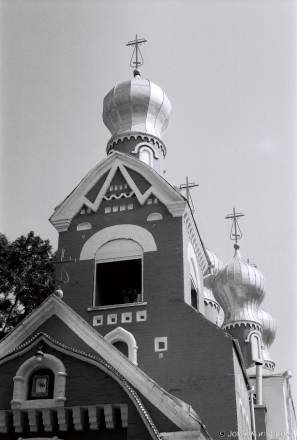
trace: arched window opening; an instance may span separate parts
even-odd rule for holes
[[[199,300],[198,299],[198,295],[197,288],[196,288],[192,278],[191,276],[191,303],[192,307],[194,307],[197,311],[198,309],[198,304]]]
[[[260,339],[258,335],[254,333],[254,334],[251,335],[250,343],[251,341],[251,351],[252,359],[255,363],[256,362],[262,363],[262,352]]]
[[[127,343],[126,343],[123,341],[118,341],[113,343],[113,346],[116,348],[128,358],[129,354],[129,349]]]
[[[143,301],[142,294],[142,260],[143,250],[141,246],[132,240],[118,239],[107,243],[99,249],[95,256],[96,263],[95,272],[96,270],[95,281],[95,297],[94,306],[101,306],[118,305],[132,303],[138,303]]]
[[[43,368],[44,369],[35,370],[31,375],[29,379],[28,394],[27,400],[46,399],[53,399],[54,395],[54,386],[55,376],[52,370]]]
[[[144,147],[140,149],[139,158],[140,160],[148,165],[153,168],[153,154],[151,150],[151,149]]]

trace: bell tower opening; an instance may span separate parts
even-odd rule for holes
[[[124,260],[109,262],[101,262],[96,265],[96,281],[95,302],[95,306],[104,306],[131,303],[142,302],[142,259],[127,259],[129,260]]]

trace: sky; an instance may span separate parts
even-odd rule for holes
[[[240,243],[242,257],[257,265],[267,281],[266,297],[262,305],[277,321],[277,335],[270,351],[278,372],[292,369],[292,389],[297,403],[296,255],[296,144],[297,2],[287,0],[194,0],[68,0],[0,0],[1,55],[0,76],[1,170],[0,231],[12,240],[32,230],[44,239],[49,238],[55,250],[57,246],[58,234],[48,220],[55,208],[96,164],[106,157],[106,145],[110,135],[102,120],[102,106],[104,97],[116,83],[130,79],[133,75],[130,67],[131,49],[125,45],[137,35],[148,40],[142,49],[145,62],[141,68],[142,76],[162,87],[172,104],[171,124],[163,136],[167,149],[165,179],[177,187],[187,179],[200,185],[191,191],[195,206],[195,218],[204,243],[227,265],[233,255],[233,243],[229,240],[231,222],[224,218],[234,210],[245,215],[240,221],[243,237]]]

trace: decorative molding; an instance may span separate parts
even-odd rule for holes
[[[184,214],[184,222],[186,226],[188,234],[196,256],[199,265],[201,269],[203,274],[206,274],[209,268],[209,262],[206,256],[206,252],[198,232],[197,227],[194,221],[192,214],[187,204]]]
[[[97,251],[105,244],[110,241],[119,239],[123,239],[132,240],[140,244],[144,252],[156,251],[157,247],[153,235],[149,231],[141,227],[135,225],[126,225],[118,225],[107,227],[96,233],[87,240],[84,245],[81,252],[79,260],[86,260],[93,259]]]
[[[80,231],[92,229],[92,226],[90,222],[83,222],[79,224],[78,223],[77,230],[78,231]]]
[[[49,219],[59,232],[67,230],[71,221],[80,211],[83,205],[95,212],[98,210],[118,169],[120,170],[130,188],[134,193],[141,207],[152,194],[155,197],[166,206],[173,204],[170,208],[175,216],[179,215],[178,212],[183,208],[175,206],[175,202],[181,202],[186,203],[184,199],[168,182],[149,166],[130,155],[125,154],[117,151],[107,157],[89,172],[89,173],[66,199],[59,205],[54,213]],[[127,171],[126,167],[142,175],[151,185],[146,192],[142,194]],[[108,173],[104,183],[95,200],[93,203],[85,196],[106,173]]]
[[[162,220],[163,218],[162,214],[158,213],[152,213],[147,217],[147,221],[155,221]]]
[[[133,364],[138,365],[137,362],[137,351],[138,349],[136,341],[132,333],[129,332],[123,328],[119,326],[106,335],[105,335],[104,339],[110,343],[112,344],[116,342],[121,341],[125,342],[128,346],[128,358]]]
[[[123,134],[116,137],[110,139],[108,142],[106,150],[107,154],[109,154],[110,150],[120,141],[122,142],[127,139],[127,140],[140,138],[142,139],[143,143],[145,143],[145,139],[152,142],[157,145],[158,148],[160,148],[163,154],[164,158],[166,157],[167,151],[165,144],[158,138],[152,135],[146,134],[141,133],[143,132],[132,132],[128,134]]]
[[[262,332],[262,327],[259,323],[250,321],[240,320],[238,321],[226,324],[225,323],[222,327],[223,330],[227,330],[231,328],[235,328],[236,326],[241,327],[239,326],[243,325],[246,327],[248,326],[257,330],[260,332]]]
[[[154,156],[154,158],[159,159],[159,157],[153,147],[149,143],[145,142],[140,142],[142,143],[137,144],[132,152],[132,153],[137,154],[140,148],[144,147],[149,148],[152,152]]]
[[[114,194],[113,194],[109,196],[104,196],[103,199],[107,201],[109,201],[113,199],[129,198],[133,196],[134,194],[134,192],[132,191],[129,193],[122,193],[118,195]]]
[[[184,200],[180,201],[177,201],[171,202],[167,204],[167,207],[169,211],[172,215],[174,217],[179,217],[183,216],[187,204],[188,203]]]
[[[69,226],[71,222],[71,219],[57,219],[52,221],[53,226],[55,227],[58,232],[63,232],[67,231]]]
[[[123,380],[126,380],[155,406],[179,428],[182,430],[195,430],[199,429],[200,424],[195,413],[190,406],[184,403],[179,403],[178,399],[172,398],[148,376],[141,370],[137,367],[118,350],[110,344],[93,328],[68,306],[54,295],[51,295],[43,304],[22,321],[11,333],[1,340],[0,345],[0,355],[8,351],[0,360],[0,364],[5,362],[18,356],[21,349],[23,353],[30,349],[31,339],[27,344],[21,345],[24,341],[30,337],[35,341],[42,340],[42,337],[38,336],[32,338],[32,334],[37,328],[54,314],[59,318],[100,357],[105,359],[106,367],[103,366],[97,358],[88,356],[78,352],[69,352],[55,341],[55,345],[51,343],[49,337],[47,337],[47,344],[63,352],[67,353],[98,366],[99,368],[106,369],[123,387]],[[130,389],[123,388],[128,394],[134,390],[130,386]],[[154,428],[150,425],[149,432],[154,433]],[[143,418],[143,412],[136,406],[139,413]],[[117,375],[121,375],[122,379],[119,379]]]
[[[34,356],[25,361],[18,370],[15,377],[13,379],[14,383],[13,390],[13,399],[11,402],[11,408],[14,409],[35,408],[37,401],[39,408],[47,408],[53,406],[64,406],[66,398],[65,399],[66,378],[67,374],[64,365],[61,360],[49,354],[44,353],[42,362],[37,362],[36,357]],[[54,395],[53,399],[41,399],[27,400],[29,380],[31,374],[41,368],[47,368],[53,371],[55,376],[54,389]]]

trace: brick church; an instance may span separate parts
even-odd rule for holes
[[[0,431],[2,440],[33,439],[175,440],[194,439],[206,440],[232,437],[240,439],[255,439],[257,435],[267,439],[295,440],[297,435],[296,418],[290,390],[290,371],[274,373],[275,365],[268,352],[275,335],[275,321],[261,306],[265,293],[265,279],[258,269],[243,260],[236,240],[233,259],[224,265],[215,254],[205,248],[186,195],[164,179],[162,171],[167,149],[161,138],[170,121],[171,103],[161,88],[140,76],[140,71],[135,68],[132,79],[118,84],[106,95],[103,105],[103,119],[112,134],[107,146],[107,157],[92,169],[65,200],[56,209],[50,220],[59,233],[58,256],[61,278],[68,281],[0,342]],[[233,217],[235,228],[237,219],[235,211]]]

